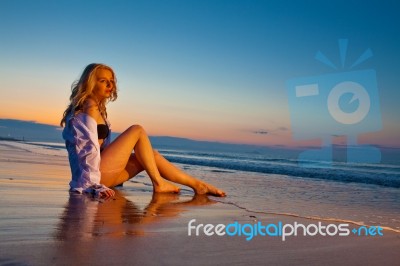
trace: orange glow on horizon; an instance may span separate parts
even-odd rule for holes
[[[306,141],[298,141],[293,139],[289,129],[283,132],[275,133],[258,134],[249,130],[245,130],[228,123],[224,124],[213,121],[190,121],[185,119],[177,120],[168,120],[161,121],[154,117],[151,116],[147,117],[141,117],[131,123],[124,120],[111,120],[113,132],[122,132],[133,124],[138,124],[142,125],[150,136],[166,136],[184,138],[194,140],[238,144],[246,144],[262,146],[274,146],[292,148],[296,148],[308,146],[320,146],[321,142],[319,139]],[[27,114],[26,110],[17,110],[10,115],[2,111],[0,114],[0,118],[5,119],[12,119],[28,121],[44,124],[58,126],[63,110],[59,109],[44,116],[43,110],[35,109]],[[360,135],[358,140],[360,144],[367,144],[378,145],[388,147],[399,148],[397,132],[394,127],[390,130],[368,133]],[[333,144],[346,145],[346,136],[333,138]]]

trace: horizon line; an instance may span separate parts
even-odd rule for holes
[[[320,149],[327,146],[319,145],[314,146],[312,145],[294,146],[280,145],[282,144],[276,145],[270,145],[254,144],[235,142],[227,142],[215,140],[203,139],[196,139],[187,137],[183,137],[166,135],[149,135],[149,137],[166,137],[185,140],[200,142],[204,142],[221,144],[230,145],[240,145],[258,147],[266,148],[283,149],[292,149],[296,150],[307,149],[307,148],[312,149]],[[43,123],[32,120],[27,120],[11,118],[0,118],[0,122],[2,120],[14,121],[19,122],[26,122],[41,125],[54,127],[57,130],[64,128],[59,125]],[[371,145],[383,149],[400,149],[400,146],[389,146],[373,143],[369,143],[367,144],[359,144],[362,145]],[[350,145],[340,144],[334,144],[331,146],[340,147],[345,147]],[[7,136],[0,136],[0,138],[8,138],[11,140],[14,138]],[[112,134],[120,134],[124,132],[113,131]],[[21,142],[26,140],[22,140],[14,139]]]

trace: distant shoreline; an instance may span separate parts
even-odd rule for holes
[[[27,140],[22,139],[18,139],[10,137],[1,137],[0,135],[0,140],[5,141],[15,141],[20,142],[24,142]]]

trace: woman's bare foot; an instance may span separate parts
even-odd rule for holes
[[[196,194],[200,194],[201,195],[206,194],[215,196],[220,197],[225,197],[226,195],[227,194],[223,191],[207,183],[203,182],[200,181],[198,185],[197,186],[193,188]]]
[[[153,184],[153,188],[155,192],[160,193],[179,193],[180,191],[180,187],[174,185],[166,181],[162,181],[161,183],[157,184],[158,185]]]

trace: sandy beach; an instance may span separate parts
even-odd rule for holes
[[[400,245],[400,233],[383,230],[383,236],[360,236],[353,234],[346,236],[292,236],[283,241],[281,237],[257,236],[247,241],[245,236],[188,235],[188,224],[192,219],[196,220],[195,224],[229,224],[237,222],[242,224],[273,223],[293,224],[297,222],[306,225],[320,221],[283,215],[276,215],[250,212],[227,203],[230,197],[222,201],[215,197],[195,196],[186,192],[180,195],[154,194],[149,186],[139,182],[126,182],[123,187],[117,188],[115,198],[105,201],[100,201],[87,195],[69,194],[68,189],[70,173],[67,157],[37,154],[10,146],[5,142],[0,142],[0,211],[1,215],[0,228],[0,265],[70,265],[74,264],[93,265],[188,265],[235,265],[341,265],[345,264],[358,265],[398,265]]]

